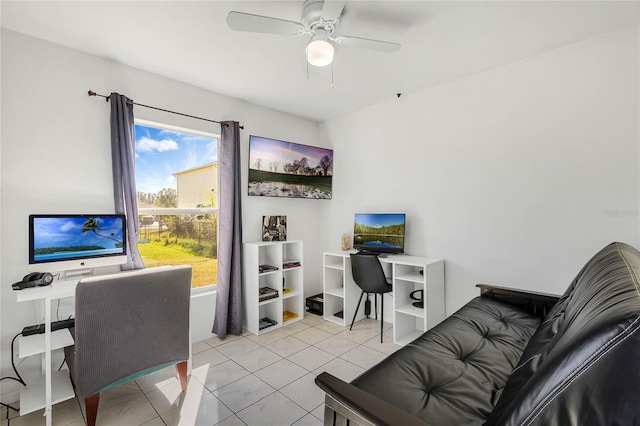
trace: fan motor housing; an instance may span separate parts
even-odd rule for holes
[[[306,0],[303,5],[302,16],[302,24],[308,29],[314,29],[317,27],[324,27],[322,17],[322,13],[324,4],[324,0]],[[334,26],[338,23],[339,17],[337,17],[335,21]]]

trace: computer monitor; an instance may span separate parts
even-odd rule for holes
[[[384,253],[404,253],[405,231],[405,225],[406,215],[399,213],[377,213],[369,214],[359,213],[355,215],[354,225],[353,248],[363,252]]]
[[[84,270],[90,273],[93,268],[123,264],[127,262],[126,242],[126,219],[124,214],[98,214],[94,215],[78,214],[57,214],[45,215],[29,215],[29,272],[62,272]]]

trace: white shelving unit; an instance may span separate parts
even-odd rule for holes
[[[304,300],[303,267],[302,263],[303,251],[302,241],[284,241],[280,242],[250,242],[244,243],[244,274],[242,298],[243,302],[243,319],[244,327],[251,332],[258,335],[268,332],[301,320],[304,315]],[[267,300],[260,301],[260,288],[268,287],[278,291],[278,296]],[[261,330],[260,323],[262,318],[269,318],[277,323]],[[265,272],[259,272],[259,265],[277,266],[277,270]],[[286,263],[292,261],[298,261],[300,266],[285,268]]]
[[[324,295],[323,310],[323,315],[324,319],[343,326],[349,325],[353,317],[356,306],[361,293],[360,289],[353,280],[351,272],[351,264],[349,253],[329,253],[325,252],[323,255],[323,291]],[[356,322],[364,318],[364,309],[359,310]]]
[[[394,312],[394,343],[402,345],[406,345],[440,322],[445,319],[444,278],[444,260],[409,256],[399,256],[393,260]],[[413,305],[416,301],[410,298],[411,292],[422,290],[424,307],[420,308]]]
[[[393,315],[389,322],[393,322],[394,343],[404,346],[440,322],[445,318],[444,281],[444,260],[402,255],[379,258],[386,275],[392,278],[393,291],[390,295],[393,305]],[[353,280],[351,270],[350,252],[323,252],[323,277],[324,319],[343,326],[349,325],[353,317],[361,291]],[[416,290],[422,290],[424,295],[424,308],[415,307],[409,294]],[[364,318],[364,309],[361,308],[356,318],[356,322]],[[342,311],[342,317],[335,315]]]

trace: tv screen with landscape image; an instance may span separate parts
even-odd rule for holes
[[[333,151],[329,149],[288,142],[251,135],[250,139],[249,160],[249,183],[248,194],[254,196],[287,197],[293,198],[332,199],[332,183]]]
[[[358,250],[367,252],[390,253],[404,253],[405,227],[405,214],[383,214],[377,213],[375,214],[355,214],[354,229],[353,247]]]
[[[81,214],[69,215],[29,215],[29,263],[31,268],[40,268],[47,271],[111,265],[123,263],[122,260],[126,261],[126,225],[125,216],[120,214],[85,215]]]

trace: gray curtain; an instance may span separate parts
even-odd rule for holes
[[[111,114],[111,141],[114,199],[116,213],[126,215],[127,233],[126,243],[127,255],[127,263],[121,266],[122,270],[140,269],[145,267],[137,247],[139,227],[136,189],[135,184],[135,152],[133,102],[125,96],[112,92],[110,96]]]
[[[242,233],[240,156],[239,123],[232,121],[221,122],[220,177],[218,236],[218,261],[216,305],[212,332],[222,339],[228,334],[242,334],[242,303],[241,299],[242,283]]]

